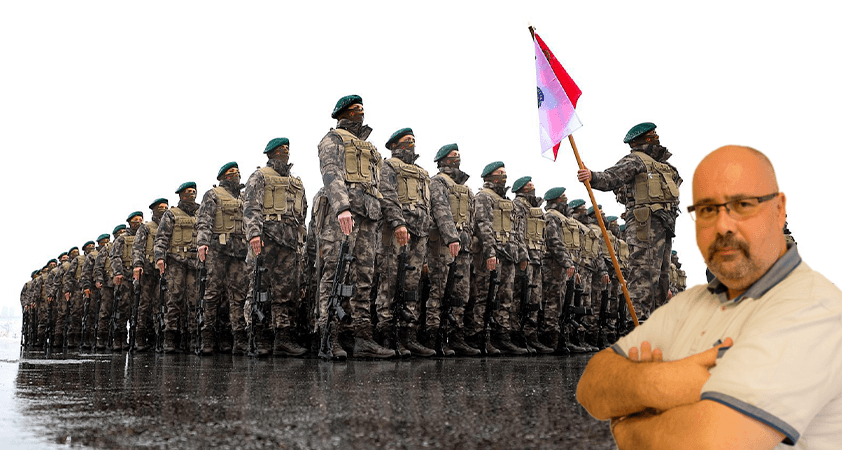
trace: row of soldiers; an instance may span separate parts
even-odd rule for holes
[[[603,346],[629,322],[618,299],[620,288],[592,209],[581,200],[567,201],[564,187],[551,188],[541,200],[530,177],[521,177],[511,186],[516,198],[509,200],[505,165],[500,161],[488,164],[482,172],[483,186],[475,195],[465,184],[469,176],[460,170],[461,158],[457,144],[441,146],[434,159],[440,172],[433,176],[415,163],[415,136],[411,128],[398,129],[385,144],[393,156],[385,160],[367,138],[372,130],[363,123],[362,98],[354,95],[340,98],[331,116],[338,121],[318,145],[324,186],[315,196],[308,230],[305,225],[308,206],[302,180],[291,174],[289,139],[275,138],[263,150],[269,161],[241,184],[238,164],[226,163],[217,174],[218,185],[207,191],[199,205],[195,181],[179,185],[177,206],[160,197],[151,204],[152,220],[143,222],[143,212],[135,211],[110,235],[104,234],[33,273],[20,296],[26,319],[25,334],[35,346],[143,351],[155,348],[163,352],[192,351],[206,355],[217,351],[237,354],[297,356],[318,352],[323,359],[408,356],[548,353],[592,350],[592,345]],[[626,267],[629,253],[616,217],[604,217],[610,230],[611,244]]]

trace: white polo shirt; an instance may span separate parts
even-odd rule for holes
[[[787,438],[775,448],[793,448],[826,449],[842,449],[842,292],[826,278],[802,262],[795,245],[790,244],[786,253],[756,282],[742,295],[732,300],[727,300],[727,288],[715,279],[709,285],[699,285],[679,294],[654,312],[646,322],[618,341],[611,349],[625,357],[630,348],[646,340],[663,351],[664,360],[676,360],[704,351],[731,337],[735,343],[731,348],[720,350],[717,365],[710,370],[711,376],[701,390],[701,399],[716,401],[764,423],[783,433]]]

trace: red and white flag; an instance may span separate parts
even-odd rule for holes
[[[537,81],[537,89],[540,129],[540,136],[542,155],[555,161],[558,153],[560,142],[582,126],[574,108],[582,92],[573,81],[540,37],[535,33],[534,38]]]

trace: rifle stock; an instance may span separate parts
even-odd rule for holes
[[[341,244],[339,256],[337,261],[330,295],[328,299],[326,324],[323,328],[321,338],[319,350],[319,357],[324,360],[329,360],[333,358],[330,342],[331,329],[333,326],[333,320],[335,316],[342,323],[347,324],[351,322],[351,316],[345,312],[341,305],[342,299],[350,299],[355,295],[356,291],[355,286],[351,284],[345,284],[349,272],[349,266],[356,258],[350,254],[350,247],[347,235]]]

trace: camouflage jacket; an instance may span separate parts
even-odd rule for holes
[[[47,297],[56,298],[59,296],[59,292],[61,281],[62,264],[59,263],[55,268],[51,269],[49,273],[46,280],[46,291]]]
[[[98,254],[102,251],[102,247],[100,247],[85,256],[82,270],[82,274],[79,282],[81,290],[88,289],[95,290],[94,281],[94,267]]]
[[[493,229],[493,212],[496,200],[489,194],[481,190],[474,196],[473,215],[475,222],[474,234],[478,239],[483,259],[494,257],[516,263],[528,260],[528,254],[523,238],[525,227],[525,218],[516,207],[512,209],[512,231],[507,243],[498,242]],[[495,185],[486,181],[482,188],[495,190]]]
[[[201,247],[205,245],[217,252],[221,254],[244,260],[247,255],[248,244],[245,238],[245,234],[242,229],[224,235],[213,232],[215,223],[217,210],[221,203],[217,192],[212,188],[205,193],[199,208],[196,213],[197,245]],[[228,191],[233,197],[241,199],[239,192],[233,193],[229,190]]]
[[[345,152],[344,146],[341,136],[332,128],[322,139],[318,147],[320,166],[324,186],[330,206],[330,214],[335,221],[338,214],[347,211],[378,221],[385,215],[386,224],[393,229],[405,224],[396,196],[392,199],[385,199],[379,192],[379,171],[374,169],[373,174],[375,183],[374,191],[370,191],[358,183],[349,183],[346,179]],[[355,135],[362,140],[367,139],[371,132],[371,128],[363,125]],[[345,129],[349,126],[344,120],[339,122],[338,128]]]
[[[526,240],[527,222],[532,205],[528,201],[525,196],[516,195],[514,202],[515,209],[518,209],[520,214],[524,217],[523,238],[527,253],[531,262],[540,264],[543,259],[543,255],[546,248],[545,234],[544,237],[544,250],[530,249],[527,244]]]
[[[280,220],[264,220],[263,210],[265,194],[265,176],[259,168],[249,178],[246,183],[243,198],[244,207],[243,216],[246,241],[261,235],[265,239],[270,239],[279,244],[288,248],[297,249],[303,240],[303,234],[305,234],[305,220],[308,207],[306,193],[302,187],[302,206],[300,215],[293,213]],[[281,176],[289,176],[289,165],[285,170],[280,171],[276,170]]]
[[[140,267],[144,268],[145,273],[154,269],[154,265],[148,260],[146,252],[147,246],[147,240],[151,237],[153,240],[153,246],[155,236],[150,236],[151,229],[147,223],[142,223],[136,233],[136,237],[134,241],[131,253],[132,261],[132,267],[136,268]],[[153,221],[160,226],[160,218],[156,219],[153,215]]]
[[[66,272],[65,273],[62,288],[62,292],[76,292],[80,290],[80,280],[77,280],[76,275],[80,265],[81,265],[84,270],[85,254],[80,254],[72,260]]]
[[[23,309],[31,303],[29,299],[31,289],[34,279],[30,279],[30,280],[26,282],[22,288],[20,296],[20,302]]]
[[[174,214],[171,210],[167,210],[161,217],[154,241],[154,257],[155,261],[162,260],[166,261],[168,256],[169,257],[180,263],[184,263],[189,264],[190,268],[197,268],[198,262],[195,258],[186,258],[180,255],[169,252],[175,224],[175,218]],[[176,207],[190,216],[194,216],[199,207],[197,203],[193,202],[187,203],[181,200]]]
[[[35,279],[33,284],[31,286],[30,303],[39,303],[45,300],[42,295],[42,288],[45,280],[45,276],[43,274],[39,274]]]
[[[129,227],[126,232],[117,237],[112,244],[110,249],[111,267],[114,276],[118,275],[122,275],[127,279],[131,279],[133,273],[125,267],[131,267],[131,261],[123,261],[123,254],[126,236],[132,236],[136,237],[138,230],[133,230]]]
[[[636,155],[629,153],[622,158],[613,166],[602,172],[592,171],[592,176],[590,183],[593,188],[603,191],[615,191],[618,201],[623,202],[628,212],[633,210],[635,206],[634,194],[635,182],[635,175],[647,172],[646,164]],[[678,171],[671,164],[662,161],[658,161],[671,166],[677,175]],[[680,177],[675,181],[680,186],[681,182]]]
[[[395,205],[400,209],[401,217],[411,235],[424,237],[428,236],[432,220],[430,213],[430,205],[426,204],[426,199],[422,199],[411,208],[407,205],[401,205],[397,192],[398,178],[398,172],[387,159],[382,165],[380,169],[380,183],[379,188],[384,198],[380,203],[388,202],[390,206]],[[392,230],[397,227],[391,227]]]
[[[449,233],[454,233],[460,243],[461,251],[470,252],[473,227],[474,229],[473,210],[474,195],[468,189],[469,202],[467,219],[462,225],[461,230],[456,227],[450,203],[448,184],[443,175],[448,177],[457,184],[464,185],[470,176],[459,170],[443,167],[436,175],[431,178],[430,188],[433,207],[434,228],[438,230],[441,237],[442,244],[449,244],[457,240]],[[447,211],[437,212],[437,204],[442,204]]]
[[[545,259],[550,259],[562,265],[565,269],[575,266],[573,255],[570,249],[566,247],[563,241],[561,218],[553,213],[547,212],[543,215],[546,221],[545,230],[545,239],[546,251],[544,255]]]
[[[113,276],[108,276],[108,272],[111,268],[106,268],[106,264],[110,258],[110,254],[113,244],[110,242],[100,249],[95,260],[93,270],[93,281],[96,283],[100,283],[104,286],[114,287]]]

